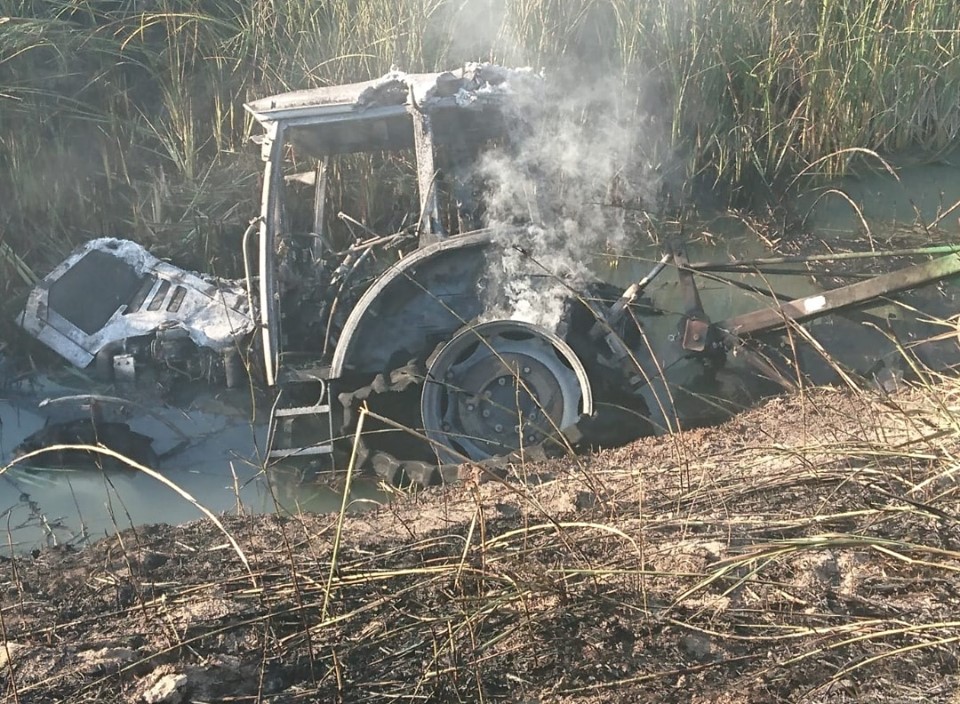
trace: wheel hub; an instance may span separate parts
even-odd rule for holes
[[[443,462],[478,461],[548,441],[562,443],[560,432],[577,422],[582,413],[592,413],[590,389],[583,366],[568,345],[551,333],[532,325],[515,321],[493,321],[462,330],[430,360],[421,403],[425,431]]]

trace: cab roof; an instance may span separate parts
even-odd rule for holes
[[[431,115],[434,141],[439,144],[450,141],[494,138],[506,131],[507,121],[522,113],[524,101],[535,99],[542,86],[542,77],[528,69],[512,69],[490,64],[472,64],[452,71],[412,74],[394,70],[380,78],[369,81],[287,92],[253,101],[244,106],[265,128],[272,122],[284,126],[286,138],[298,148],[314,156],[342,153],[404,149],[413,146],[412,110]]]

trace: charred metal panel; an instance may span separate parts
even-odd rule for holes
[[[269,130],[269,124],[283,123],[289,131],[288,140],[302,153],[315,157],[334,154],[400,150],[414,147],[414,129],[408,111],[414,101],[420,110],[436,118],[434,141],[439,145],[470,139],[481,141],[505,135],[518,116],[515,104],[518,93],[534,103],[543,90],[542,77],[531,70],[506,68],[490,64],[474,64],[455,71],[425,74],[411,74],[395,71],[373,81],[297,91],[261,99],[247,104],[246,109]]]
[[[271,386],[275,384],[279,363],[279,291],[277,287],[276,253],[283,230],[282,208],[283,182],[281,163],[285,128],[275,122],[268,126],[267,134],[262,146],[262,157],[265,163],[259,231],[260,320],[266,381]]]
[[[418,107],[411,107],[411,111],[415,141],[415,153],[417,165],[418,190],[420,198],[420,214],[419,229],[421,246],[443,239],[445,234],[440,223],[436,185],[436,170],[431,118],[429,113],[421,112]]]
[[[197,346],[220,352],[233,348],[242,337],[252,332],[254,327],[245,290],[233,282],[214,280],[184,271],[158,259],[134,242],[108,238],[91,240],[74,252],[31,291],[24,309],[17,317],[17,322],[28,332],[78,367],[85,367],[107,346],[130,339],[154,335],[161,329],[179,329]]]

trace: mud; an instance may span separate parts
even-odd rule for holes
[[[818,388],[769,402],[720,426],[641,442],[596,456],[514,466],[504,480],[464,467],[461,484],[406,495],[362,516],[322,515],[223,517],[223,532],[209,520],[180,526],[153,525],[123,532],[80,550],[48,549],[0,563],[4,647],[0,649],[0,673],[7,702],[406,701],[602,702],[957,701],[960,630],[954,607],[960,585],[960,505],[954,459],[960,451],[960,386],[945,382],[892,396]]]

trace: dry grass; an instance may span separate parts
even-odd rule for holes
[[[77,555],[52,553],[0,564],[6,642],[17,644],[8,690],[20,701],[124,701],[181,674],[195,699],[370,701],[654,701],[947,701],[957,686],[960,627],[952,607],[960,580],[960,501],[956,476],[960,454],[960,392],[955,381],[939,381],[892,398],[840,389],[812,389],[770,402],[717,428],[690,431],[673,439],[650,439],[582,461],[523,467],[528,483],[471,483],[413,494],[369,515],[222,518],[249,561],[255,580],[215,526],[147,527],[103,541]]]

